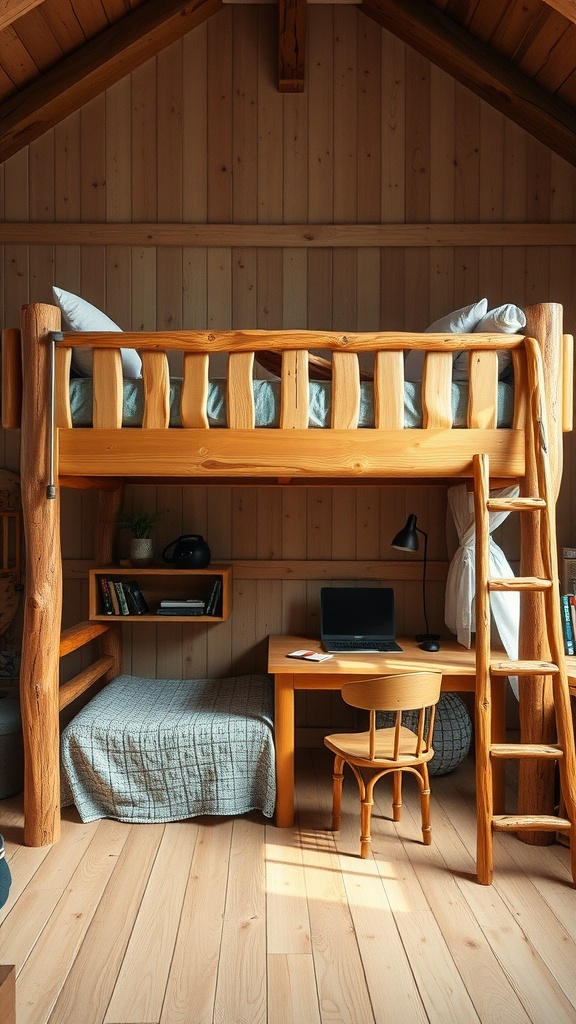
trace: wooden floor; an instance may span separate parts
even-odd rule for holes
[[[336,837],[329,831],[331,766],[326,754],[298,753],[298,827],[280,831],[256,814],[237,819],[202,819],[165,825],[127,825],[107,820],[85,825],[68,809],[61,842],[51,848],[31,849],[20,846],[22,818],[19,798],[0,802],[0,831],[4,835],[13,881],[9,901],[0,912],[0,962],[17,964],[17,1024],[320,1024],[516,1022],[576,1022],[576,891],[569,882],[568,851],[563,846],[531,847],[508,835],[496,835],[494,886],[480,887],[474,879],[475,832],[473,770],[469,760],[451,775],[433,779],[433,846],[422,846],[415,789],[406,782],[403,820],[396,826],[389,819],[389,790],[384,782],[375,811],[372,857],[359,859],[355,782],[350,778],[345,785],[343,829]]]

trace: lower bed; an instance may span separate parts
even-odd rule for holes
[[[110,682],[66,727],[61,736],[61,764],[62,806],[74,803],[83,822],[106,817],[130,823],[175,821],[200,815],[238,815],[258,809],[268,818],[274,814],[276,794],[273,724],[273,687],[268,676],[250,675],[219,679],[151,679],[122,675]]]

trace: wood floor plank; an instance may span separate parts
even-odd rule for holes
[[[441,826],[439,808],[434,807],[433,830],[433,841],[430,847],[418,848],[417,844],[406,844],[406,851],[428,900],[431,909],[477,1012],[481,1020],[506,1020],[508,1024],[528,1024],[529,1018],[511,985],[487,939],[479,925],[446,859],[441,827],[437,827],[441,840],[436,839],[436,823]],[[458,873],[463,877],[473,867],[464,853],[466,870]],[[406,811],[410,814],[413,810],[409,805]]]
[[[193,853],[199,829],[192,822],[167,823],[132,932],[115,988],[105,1018],[105,1024],[158,1024],[160,1016]]]
[[[267,1020],[276,1024],[319,1024],[321,1020],[316,983],[313,954],[284,954],[274,953],[268,955],[268,1007]]]
[[[197,1024],[208,1024],[212,1022],[224,919],[233,825],[232,819],[203,821],[194,850],[164,1003],[161,1018],[161,1024],[188,1024],[191,1020]]]
[[[353,923],[348,904],[337,851],[332,835],[321,829],[315,831],[303,826],[303,857],[312,936],[314,960],[322,1024],[337,1020],[353,1024],[356,1020],[366,1024],[374,1024],[374,1018]],[[298,796],[298,814],[300,822],[307,822],[312,804],[301,781]],[[314,772],[309,790],[313,801],[317,794],[316,785],[321,776]],[[317,819],[322,816],[318,810]]]
[[[266,831],[266,892],[267,946],[268,954],[294,954],[311,955],[310,926],[306,893],[302,851],[299,832],[294,829],[280,830],[268,825]]]
[[[124,955],[164,830],[164,825],[123,825],[126,841],[116,864],[110,863],[110,878],[102,898],[97,907],[77,957],[64,984],[49,1019],[50,1024],[67,1024],[75,1019],[88,1024],[102,1024],[120,969]]]
[[[92,841],[49,918],[19,976],[17,988],[27,991],[27,1000],[22,1004],[19,999],[18,1012],[19,1024],[38,1024],[47,1020],[80,948],[83,939],[109,878],[111,859],[117,860],[126,839],[126,833],[116,821],[95,822],[96,827]]]
[[[220,959],[216,991],[214,1024],[227,1024],[234,1021],[248,1021],[252,1024],[265,1024],[267,995],[266,962],[265,876],[263,840],[264,826],[260,818],[256,822],[251,816],[234,820]]]
[[[86,826],[63,821],[62,826],[62,841],[45,851],[40,864],[24,888],[19,875],[22,864],[36,863],[35,856],[30,859],[19,850],[9,861],[12,874],[12,861],[14,861],[15,891],[11,890],[9,899],[5,907],[5,919],[1,926],[2,946],[2,960],[15,964],[19,975],[79,864],[86,852],[98,828],[97,822]]]
[[[474,871],[458,871],[458,859],[461,854],[463,836],[467,847],[465,856],[466,864],[470,865],[471,847],[475,834],[475,817],[470,807],[464,803],[459,819],[458,835],[448,824],[458,782],[447,777],[444,785],[435,787],[435,800],[446,806],[446,814],[442,817],[436,813],[438,841],[447,852],[446,860],[473,914],[501,965],[506,965],[506,974],[519,1000],[532,1021],[549,1020],[567,1022],[574,1019],[574,1006],[568,1000],[538,952],[523,930],[518,920],[520,907],[509,907],[502,896],[502,890],[509,887],[508,872],[498,872],[492,886],[481,886],[476,882]],[[499,843],[500,856],[506,843]],[[497,837],[508,840],[513,837]]]

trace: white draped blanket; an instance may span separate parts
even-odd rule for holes
[[[161,680],[122,675],[113,680],[73,719],[61,734],[62,804],[74,803],[83,822],[105,817],[128,822],[164,822],[202,815],[238,815],[256,809],[271,818],[275,805],[275,756],[273,734],[273,687],[269,676],[249,675],[221,679]]]

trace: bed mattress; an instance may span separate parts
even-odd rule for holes
[[[63,731],[61,738],[62,805],[74,803],[84,823],[106,817],[127,822],[166,822],[202,815],[237,815],[257,809],[270,818],[274,813],[276,789],[273,731],[273,687],[269,676],[249,675],[218,679],[156,679],[122,675],[113,680],[76,715]]]
[[[256,423],[258,427],[278,427],[280,416],[280,381],[254,380],[254,395]],[[70,382],[70,399],[73,426],[92,427],[92,378],[76,378]],[[309,409],[309,428],[330,427],[332,383],[323,381],[310,382]],[[123,427],[141,426],[144,406],[143,380],[127,380],[123,382],[124,398]],[[226,427],[226,381],[218,379],[209,383],[207,410],[210,427]],[[404,427],[409,428],[422,427],[421,384],[406,382],[404,388]],[[455,427],[465,427],[468,396],[468,382],[452,382],[452,410]],[[498,427],[511,426],[513,411],[513,386],[501,380],[498,385]],[[374,427],[374,399],[372,382],[363,382],[361,388],[359,428]],[[170,427],[181,427],[180,410],[181,378],[173,378],[170,384]]]

